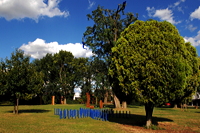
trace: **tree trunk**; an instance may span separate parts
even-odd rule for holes
[[[13,114],[18,114],[18,108],[19,102],[19,98],[16,98],[14,102],[14,107]]]
[[[88,91],[86,94],[87,100],[86,107],[90,107],[90,95]]]
[[[67,100],[65,96],[64,99],[63,103],[66,104],[67,104]]]
[[[96,106],[98,103],[98,98],[96,96]]]
[[[14,103],[13,115],[14,114],[16,114],[16,103]]]
[[[108,95],[108,91],[107,90],[104,96],[104,103],[107,104]]]
[[[150,102],[145,104],[146,118],[146,127],[149,128],[152,124],[152,117],[154,105],[154,104]]]
[[[124,101],[122,103],[122,108],[126,109],[127,107],[127,103],[128,102]]]
[[[121,108],[120,102],[116,95],[114,94],[113,98],[114,96],[115,108]]]

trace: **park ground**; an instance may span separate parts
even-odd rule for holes
[[[109,118],[109,121],[94,120],[90,118],[70,119],[59,119],[60,116],[54,115],[54,108],[67,109],[77,109],[86,107],[82,104],[57,105],[19,105],[19,113],[20,114],[16,115],[12,113],[13,106],[5,105],[0,105],[0,133],[27,133],[25,132],[33,133],[37,132],[48,133],[54,132],[87,133],[133,133],[189,133],[200,132],[200,109],[196,109],[193,107],[189,107],[187,111],[183,111],[179,109],[163,107],[154,109],[153,118],[153,122],[155,125],[150,129],[146,129],[144,125],[145,125],[145,113],[144,106],[130,106],[126,109],[119,109],[122,111],[131,111],[129,118],[123,117],[115,117]]]

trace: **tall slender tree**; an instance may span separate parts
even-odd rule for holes
[[[64,104],[66,104],[66,100],[68,96],[72,94],[74,92],[73,90],[75,86],[73,79],[74,81],[74,75],[75,77],[73,70],[74,69],[73,65],[74,57],[71,52],[69,52],[61,50],[62,51],[60,51],[54,55],[54,64],[58,71],[58,82],[57,82],[61,90],[61,92],[64,97]]]
[[[92,11],[92,14],[87,14],[88,20],[93,20],[94,24],[93,26],[89,26],[83,35],[83,46],[85,45],[92,49],[93,53],[95,53],[96,57],[101,58],[107,66],[105,71],[108,73],[108,69],[111,62],[112,53],[111,48],[115,46],[116,42],[119,37],[121,32],[132,23],[137,20],[138,15],[134,16],[134,14],[132,13],[126,13],[125,15],[124,11],[126,6],[126,2],[123,2],[123,4],[119,4],[117,10],[104,9],[103,7],[98,6],[96,10]],[[115,94],[114,97],[116,107],[120,107],[120,104],[118,99]],[[110,83],[118,79],[112,78],[112,80],[110,80]],[[107,74],[105,78],[109,79],[108,75]]]

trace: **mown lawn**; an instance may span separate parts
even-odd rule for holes
[[[72,105],[41,105],[29,106],[19,105],[19,115],[12,114],[13,106],[0,106],[0,133],[36,133],[34,132],[41,133],[62,132],[72,133],[76,132],[77,133],[114,133],[137,132],[171,132],[169,131],[176,132],[200,132],[200,109],[195,109],[191,108],[184,112],[179,109],[167,108],[155,108],[154,112],[153,117],[154,124],[159,125],[154,128],[157,129],[166,129],[164,130],[150,130],[144,128],[145,115],[144,106],[129,106],[127,110],[131,110],[131,115],[127,118],[121,118],[123,117],[117,118],[111,118],[107,121],[94,120],[90,118],[74,119],[59,119],[59,116],[54,115],[54,108],[67,109],[77,109],[85,107],[84,105]]]

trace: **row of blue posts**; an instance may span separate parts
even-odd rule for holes
[[[85,109],[81,108],[78,110],[67,109],[61,110],[63,109],[56,109],[55,107],[54,111],[54,115],[59,115],[60,119],[64,119],[68,118],[69,119],[81,118],[92,117],[90,118],[98,120],[107,121],[108,119],[108,115],[109,111],[108,113],[109,110],[95,109]]]

